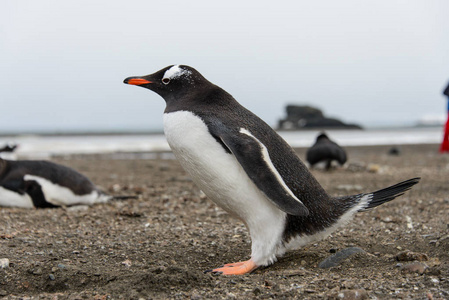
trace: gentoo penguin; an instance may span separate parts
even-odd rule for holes
[[[296,249],[309,243],[326,237],[340,225],[346,222],[358,211],[369,209],[391,200],[400,195],[417,183],[420,178],[414,178],[376,192],[343,197],[332,197],[328,195],[291,148],[272,128],[251,112],[243,107],[227,92],[207,80],[194,68],[183,65],[171,65],[151,75],[125,78],[124,83],[140,86],[154,91],[165,99],[166,105],[163,119],[165,135],[172,150],[182,166],[186,169],[200,189],[213,201],[231,214],[242,220],[249,230],[252,243],[250,260],[228,264],[210,271],[216,273],[235,275],[248,273],[259,267],[271,265],[288,250]]]
[[[315,144],[307,150],[306,157],[307,160],[312,167],[318,163],[325,162],[326,164],[325,168],[328,170],[331,168],[332,161],[336,160],[341,166],[346,162],[347,158],[346,151],[337,144],[328,138],[328,136],[324,133],[322,133],[317,136]]]
[[[17,148],[18,146],[15,144],[11,143],[7,143],[2,147],[0,149],[0,158],[15,160],[16,159],[16,155],[14,152]]]
[[[0,148],[0,152],[12,152],[16,150],[17,146],[16,144],[8,143],[7,144]]]
[[[88,205],[105,202],[113,198],[99,191],[91,181],[83,175],[68,167],[47,161],[31,161],[23,160],[17,161],[5,160],[0,158],[0,206],[34,208],[47,208],[60,206],[83,205]]]

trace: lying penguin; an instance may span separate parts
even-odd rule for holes
[[[227,92],[207,80],[196,69],[183,65],[173,65],[152,74],[140,77],[125,78],[124,83],[140,86],[154,91],[166,100],[166,108],[164,114],[164,131],[168,142],[173,152],[181,164],[189,173],[200,189],[213,201],[231,214],[242,220],[249,230],[252,242],[251,257],[248,261],[226,264],[210,271],[230,275],[235,275],[248,273],[262,266],[267,266],[273,263],[288,250],[297,249],[307,244],[324,238],[341,225],[347,222],[356,212],[370,209],[401,195],[419,182],[419,178],[414,178],[375,192],[343,197],[333,197],[328,195],[291,148],[270,126],[242,106]]]
[[[83,175],[68,167],[47,161],[31,161],[25,160],[15,161],[5,160],[0,158],[0,206],[32,208],[46,208],[62,206],[83,205],[90,205],[96,203],[103,203],[113,198],[99,191],[91,181]]]
[[[307,150],[306,157],[307,160],[312,167],[317,164],[322,162],[326,162],[325,169],[327,170],[331,169],[332,161],[337,161],[340,165],[344,165],[347,159],[346,151],[337,144],[328,138],[328,136],[324,133],[322,133],[317,136],[315,144]]]

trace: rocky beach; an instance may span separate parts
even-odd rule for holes
[[[421,182],[402,196],[373,210],[356,214],[353,221],[324,240],[288,253],[273,265],[243,276],[220,276],[202,272],[226,263],[247,259],[250,253],[250,238],[244,225],[213,204],[194,184],[178,163],[167,154],[154,159],[145,159],[141,156],[101,154],[54,156],[50,160],[73,168],[86,175],[106,192],[118,196],[133,195],[135,199],[115,201],[99,205],[36,210],[13,208],[0,208],[0,298],[9,299],[282,299],[449,299],[449,155],[439,154],[437,144],[398,145],[398,155],[388,154],[392,146],[372,146],[346,147],[349,162],[343,167],[326,172],[318,169],[312,172],[330,195],[346,195],[374,191],[413,177],[422,177]],[[297,153],[304,161],[306,148],[297,148]]]

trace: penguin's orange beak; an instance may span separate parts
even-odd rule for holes
[[[142,78],[134,77],[129,77],[124,80],[124,83],[132,85],[141,85],[145,84],[152,83],[152,82]]]

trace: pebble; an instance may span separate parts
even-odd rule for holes
[[[368,299],[368,293],[363,289],[356,289],[352,290],[343,290],[336,292],[334,292],[328,295],[328,299],[334,299],[353,300],[357,300]]]
[[[120,185],[116,183],[117,184],[114,184],[109,187],[109,191],[112,192],[120,192],[122,188],[121,187]]]
[[[86,211],[90,208],[89,207],[88,205],[74,205],[76,206],[71,206],[66,208],[66,211],[71,212],[79,212]]]
[[[0,269],[4,269],[9,267],[10,262],[8,258],[1,258],[0,261]]]
[[[404,273],[414,273],[423,274],[428,267],[427,265],[423,263],[415,262],[416,263],[411,263],[403,266],[399,269]]]
[[[255,287],[252,292],[253,292],[255,296],[259,296],[262,292],[263,291],[259,288],[261,287]]]
[[[389,155],[393,155],[397,156],[401,154],[401,152],[400,148],[394,146],[390,148],[388,152]]]
[[[55,280],[55,278],[54,274],[49,274],[49,279],[51,280]]]
[[[121,262],[121,264],[127,267],[131,267],[132,265],[132,264],[131,260],[127,259],[127,260]]]
[[[329,268],[337,266],[343,262],[344,260],[353,255],[358,253],[362,253],[366,252],[362,249],[357,247],[350,247],[342,250],[330,256],[321,262],[320,261],[319,267],[322,268]]]
[[[40,268],[38,268],[34,270],[32,270],[32,274],[37,275],[41,275],[43,273],[42,268],[38,267]]]
[[[402,252],[401,252],[396,255],[396,260],[399,261],[427,261],[429,260],[428,255],[424,253],[420,253],[408,251],[404,251]]]
[[[367,168],[368,172],[373,173],[378,173],[382,170],[381,169],[380,165],[376,164],[369,164]]]
[[[366,170],[366,164],[361,162],[351,162],[353,163],[349,163],[347,167],[347,170],[353,172],[362,172]]]

